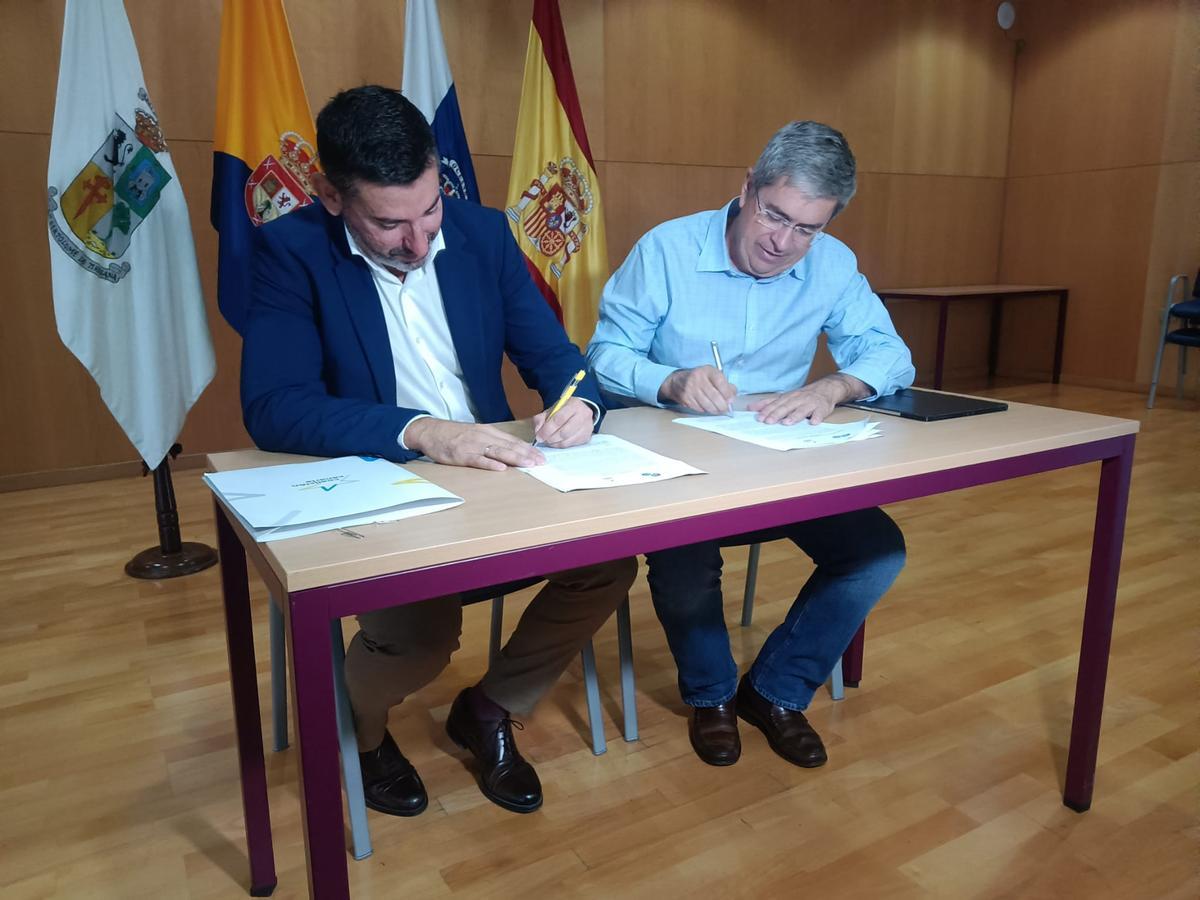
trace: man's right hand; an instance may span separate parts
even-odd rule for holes
[[[711,414],[724,414],[729,412],[732,399],[737,395],[737,388],[726,380],[724,374],[711,365],[689,369],[677,369],[665,379],[659,389],[658,395],[660,402],[671,403],[696,411]]]
[[[501,471],[509,467],[541,465],[545,463],[545,456],[527,442],[522,441],[491,425],[455,422],[426,417],[412,421],[405,433],[405,445],[410,449],[421,453],[437,463]]]

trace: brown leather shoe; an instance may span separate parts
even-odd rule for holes
[[[490,700],[479,687],[463,689],[453,703],[445,725],[447,734],[456,744],[472,753],[478,764],[479,785],[482,792],[489,800],[507,810],[519,813],[530,813],[541,807],[543,799],[541,785],[535,770],[520,754],[513,739],[512,727],[523,727],[510,717],[507,711]]]
[[[390,734],[385,731],[384,739],[377,749],[359,754],[366,807],[386,814],[408,817],[417,815],[427,808],[428,799],[425,787],[412,764],[402,755]]]
[[[772,750],[793,764],[803,767],[819,767],[827,762],[827,753],[820,738],[802,713],[776,705],[758,693],[750,683],[747,676],[742,676],[736,698],[737,716],[763,731]]]
[[[734,702],[730,702],[713,707],[692,707],[689,719],[689,736],[694,750],[702,761],[712,766],[727,766],[739,761],[741,747]]]

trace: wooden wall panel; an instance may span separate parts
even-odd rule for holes
[[[65,0],[45,0],[33,3],[22,0],[0,0],[0,20],[3,24],[3,48],[0,54],[0,130],[31,134],[49,134],[52,122]]]
[[[858,195],[829,230],[855,249],[862,269],[877,286],[901,287],[922,285],[988,283],[995,279],[1003,204],[1004,179],[870,174],[861,177]]]
[[[1015,46],[994,23],[994,3],[926,3],[910,2],[887,5],[898,21],[893,24],[897,34],[893,69],[868,83],[846,85],[846,90],[878,91],[881,84],[893,84],[892,156],[884,171],[930,174],[948,174],[1002,177],[1005,173],[1012,93],[1011,88]],[[862,7],[864,26],[881,3]]]
[[[1092,170],[1161,162],[1168,95],[1166,88],[1174,61],[1175,34],[1182,21],[1180,0],[1096,0],[1083,6],[1073,0],[1042,0],[1020,3],[1019,16],[1025,45],[1016,68],[1009,175],[1015,176]]]
[[[1151,234],[1135,379],[1139,385],[1149,385],[1161,331],[1161,316],[1166,303],[1166,292],[1172,276],[1185,273],[1194,284],[1200,262],[1200,160],[1157,167],[1158,175],[1154,222]],[[1164,357],[1160,383],[1165,386],[1174,385],[1177,379],[1177,348],[1171,347]],[[1200,366],[1193,363],[1190,368],[1193,384],[1200,373]],[[1197,354],[1190,350],[1193,360]],[[1177,292],[1175,302],[1181,298]]]
[[[149,92],[168,140],[212,141],[215,119],[221,0],[206,0],[170,5],[169,9],[157,0],[126,0],[125,4]]]
[[[747,166],[777,127],[794,118],[813,118],[842,129],[856,149],[862,171],[1003,175],[1012,51],[988,4],[920,2],[895,3],[774,0],[756,3],[729,3],[718,0],[609,0],[605,26],[609,156],[612,161],[731,166]]]
[[[644,164],[612,161],[603,165],[600,174],[606,213],[606,232],[610,259],[613,270],[622,263],[638,239],[652,227],[662,222],[703,210],[720,207],[738,193],[745,175],[745,167],[728,167]]]
[[[472,154],[482,204],[501,210],[506,204],[508,183],[512,160],[511,156],[487,156]]]
[[[1174,51],[1171,56],[1170,83],[1166,93],[1166,122],[1160,159],[1164,162],[1195,161],[1200,159],[1200,65],[1200,0],[1181,0],[1172,33],[1174,38]]]
[[[1195,280],[1200,264],[1200,78],[1200,0],[1185,0],[1181,3],[1175,30],[1175,48],[1171,65],[1162,153],[1164,165],[1160,166],[1154,228],[1151,239],[1137,371],[1137,383],[1148,385],[1161,331],[1161,316],[1168,284],[1173,275],[1183,273]],[[1164,359],[1161,384],[1172,385],[1177,381],[1176,349],[1172,348]],[[1192,366],[1193,380],[1200,374],[1200,366]]]
[[[955,284],[990,283],[995,280],[1003,210],[1004,179],[870,174],[861,177],[858,195],[830,229],[857,253],[860,268],[875,288]],[[958,304],[951,315],[944,366],[948,380],[985,374],[988,318],[985,304]],[[898,331],[912,350],[920,384],[931,384],[936,350],[937,307],[934,303],[892,303],[889,308]]]
[[[1064,379],[1137,390],[1146,384],[1158,333],[1158,316],[1169,277],[1174,271],[1192,272],[1200,262],[1200,182],[1194,177],[1200,158],[1200,84],[1195,77],[1200,36],[1200,5],[1194,0],[1104,0],[1082,8],[1069,0],[1019,3],[1019,26],[1026,49],[1018,56],[1001,272],[1004,280],[1062,282],[1073,288],[1064,365]],[[1053,327],[1052,311],[1022,304],[1019,313],[1007,321],[1001,363],[1032,374],[1046,369],[1029,355],[1044,352],[1034,334]],[[1019,358],[1005,360],[1016,346]],[[1007,340],[1010,332],[1027,340]]]
[[[1063,367],[1070,376],[1106,383],[1132,383],[1136,367],[1145,280],[1158,183],[1157,166],[1140,167],[1009,179],[1005,210],[1001,280],[1010,283],[1064,284],[1071,289]],[[1026,311],[1011,317],[1010,328],[1015,328]],[[1006,357],[1005,361],[1023,370],[1023,363]],[[1005,351],[1024,342],[1008,340]]]
[[[314,117],[329,99],[340,90],[366,83],[379,83],[399,88],[401,83],[404,9],[402,0],[357,0],[352,4],[324,3],[319,0],[285,0],[285,5],[305,88]]]
[[[472,153],[511,156],[515,137],[521,85],[532,10],[532,0],[458,0],[439,4],[448,56],[451,60],[464,123]],[[598,158],[606,158],[604,4],[603,0],[565,0],[560,7],[576,85],[593,155]]]

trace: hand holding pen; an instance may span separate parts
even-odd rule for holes
[[[534,417],[534,444],[540,441],[548,446],[559,448],[573,446],[588,442],[593,426],[592,408],[582,401],[573,397],[576,389],[585,377],[585,370],[580,369],[563,390],[558,399],[548,410]]]
[[[736,395],[736,388],[733,388],[724,377],[724,370],[717,340],[712,340],[710,344],[716,370],[720,373],[727,386],[734,389],[734,395]],[[731,418],[733,414],[732,397],[731,395],[728,400],[727,408],[725,414]]]
[[[728,382],[724,375],[718,345],[714,340],[711,344],[715,366],[699,366],[695,368],[675,370],[665,379],[659,389],[658,395],[660,402],[672,404],[701,413],[731,415],[732,400],[737,394],[737,388]]]

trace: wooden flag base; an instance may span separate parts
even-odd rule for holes
[[[183,576],[204,570],[214,565],[218,559],[215,549],[202,543],[181,541],[178,516],[170,473],[169,460],[180,454],[181,446],[174,443],[167,455],[153,471],[154,479],[156,510],[160,541],[159,546],[149,548],[139,553],[125,565],[125,574],[138,579],[162,579]],[[150,469],[144,465],[144,474],[149,473]]]

